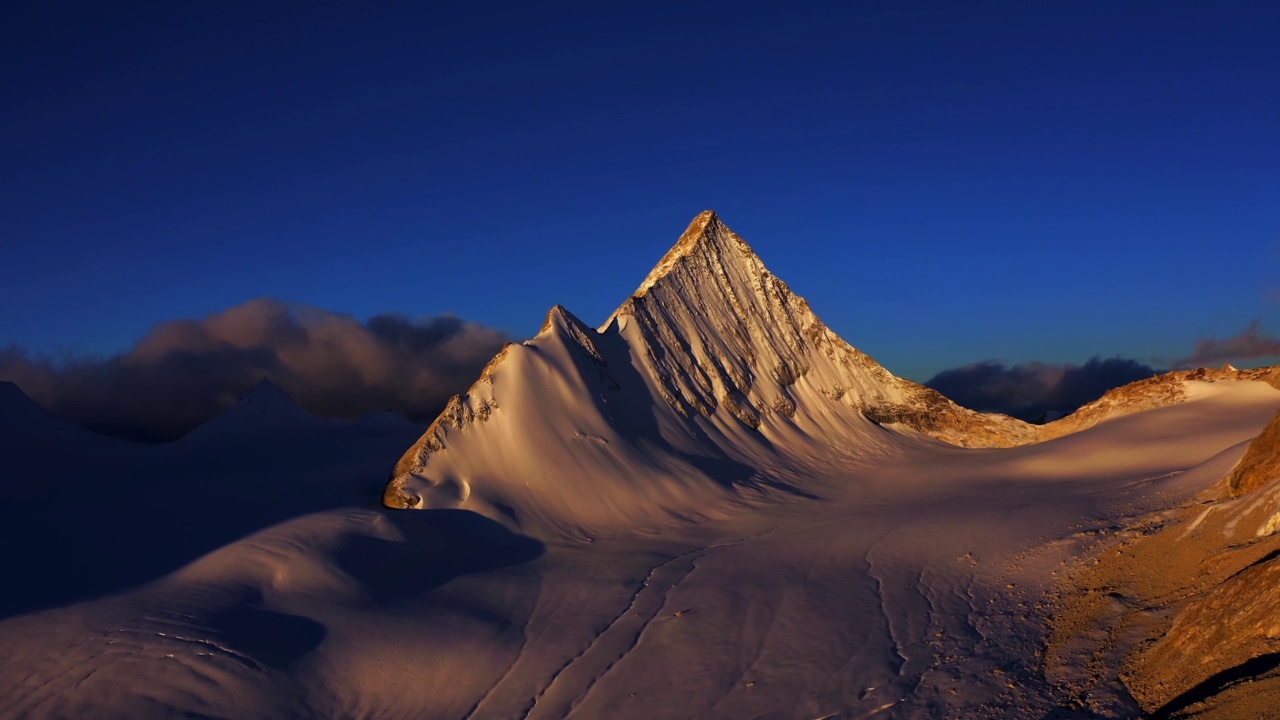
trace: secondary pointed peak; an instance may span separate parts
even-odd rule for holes
[[[567,322],[566,318],[571,318],[576,322],[581,322],[561,304],[555,304],[548,312],[541,328],[538,334],[544,333],[558,323],[562,324]]]

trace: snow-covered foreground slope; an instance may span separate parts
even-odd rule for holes
[[[842,717],[1041,717],[1068,701],[1044,680],[1037,663],[1043,620],[1037,613],[1063,564],[1097,532],[1110,532],[1132,517],[1177,501],[1218,480],[1280,405],[1280,392],[1260,382],[1195,386],[1187,403],[1109,420],[1079,434],[1037,445],[1004,450],[971,450],[922,443],[868,463],[832,467],[821,498],[796,495],[716,520],[591,542],[528,537],[475,513],[460,510],[392,511],[376,507],[380,472],[411,437],[352,427],[320,429],[307,444],[287,432],[277,452],[238,459],[234,443],[197,458],[175,456],[170,468],[106,495],[45,497],[3,510],[4,572],[11,595],[39,600],[10,607],[0,625],[0,717],[805,718]],[[45,598],[48,579],[59,577],[64,593]],[[95,566],[123,579],[113,584],[94,574]]]
[[[92,461],[50,466],[51,483],[0,508],[0,573],[9,589],[0,600],[0,717],[675,718],[1132,717],[1135,706],[1122,691],[1093,691],[1087,712],[1064,680],[1076,665],[1062,661],[1049,681],[1040,660],[1049,603],[1070,563],[1095,540],[1152,511],[1180,503],[1221,479],[1280,407],[1280,389],[1238,376],[1172,376],[1151,385],[1166,401],[1129,397],[1054,440],[1014,447],[963,448],[951,443],[1015,445],[1056,433],[969,412],[892,375],[835,337],[711,216],[704,216],[599,333],[557,308],[537,339],[508,349],[426,434],[394,423],[313,423],[264,390],[265,422],[242,407],[250,433],[234,421],[164,447],[126,478],[82,493],[62,490],[96,470]],[[391,500],[423,509],[410,513],[381,507],[387,468],[412,444],[389,485]]]

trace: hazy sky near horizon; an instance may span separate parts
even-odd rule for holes
[[[1269,2],[885,2],[837,3],[387,3],[4,3],[0,15],[0,200],[0,340],[40,354],[123,352],[158,322],[208,316],[262,296],[365,318],[389,311],[415,317],[450,313],[522,338],[535,334],[548,307],[559,302],[590,323],[601,321],[630,293],[697,212],[711,207],[842,336],[899,374],[922,380],[941,370],[983,360],[1065,362],[1117,355],[1167,367],[1207,338],[1271,341],[1280,323],[1280,4]]]

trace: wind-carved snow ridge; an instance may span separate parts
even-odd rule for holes
[[[467,393],[455,399],[395,467],[383,499],[389,507],[468,507],[517,524],[547,524],[581,535],[620,525],[647,527],[727,515],[737,504],[819,494],[821,489],[807,486],[813,463],[829,465],[893,454],[903,445],[928,441],[920,433],[955,445],[984,447],[1020,444],[1035,438],[1035,429],[1008,417],[978,414],[958,407],[936,392],[895,376],[827,329],[808,304],[768,270],[749,245],[710,211],[699,214],[632,295],[597,330],[586,325],[561,306],[554,307],[536,338],[504,348]]]

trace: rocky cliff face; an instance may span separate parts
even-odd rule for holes
[[[1280,613],[1280,565],[1274,551],[1250,561],[1225,579],[1206,588],[1180,610],[1162,639],[1132,657],[1127,664],[1126,682],[1150,711],[1165,716],[1211,711],[1210,717],[1267,717],[1267,709],[1274,707],[1274,693],[1280,686]],[[1246,705],[1244,695],[1258,695],[1262,685],[1268,687],[1252,712],[1241,713],[1226,710],[1227,704]],[[1243,556],[1236,562],[1243,564]]]
[[[1203,558],[1194,576],[1186,579],[1190,587],[1167,630],[1156,641],[1138,651],[1127,661],[1128,681],[1144,704],[1169,716],[1199,708],[1214,717],[1264,717],[1274,705],[1274,693],[1280,690],[1280,559],[1280,429],[1280,414],[1250,444],[1242,459],[1212,492],[1221,496],[1178,525],[1181,530],[1179,552]],[[1276,368],[1247,372],[1273,378]]]
[[[1245,455],[1226,480],[1226,489],[1230,497],[1240,497],[1263,487],[1280,477],[1280,414],[1277,415],[1251,444]]]

